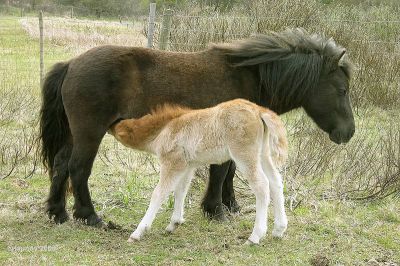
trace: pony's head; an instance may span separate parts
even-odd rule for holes
[[[349,96],[349,82],[351,75],[351,65],[345,54],[345,49],[336,45],[332,39],[328,39],[326,43],[321,55],[322,59],[322,65],[318,82],[314,88],[308,91],[303,100],[302,105],[307,113],[315,122],[319,127],[329,134],[329,139],[338,144],[348,142],[354,134],[355,130],[355,124]]]
[[[255,97],[257,102],[268,107],[279,114],[286,112],[299,107],[303,107],[307,113],[321,129],[328,133],[331,140],[338,144],[349,141],[355,130],[354,120],[349,97],[349,80],[351,76],[351,64],[345,55],[345,49],[335,43],[333,39],[329,39],[317,34],[310,34],[299,28],[276,32],[271,32],[266,35],[256,35],[244,40],[237,41],[227,44],[213,45],[214,49],[220,50],[230,58],[231,64],[235,67],[250,67],[258,72],[260,86],[256,90]]]

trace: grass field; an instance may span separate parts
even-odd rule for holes
[[[108,264],[167,265],[180,265],[192,263],[196,265],[308,265],[314,258],[325,257],[334,265],[396,265],[400,260],[400,223],[399,202],[391,200],[373,204],[358,204],[350,202],[318,201],[306,204],[289,213],[289,226],[287,234],[282,240],[273,239],[269,233],[260,246],[247,246],[243,244],[251,231],[254,216],[253,201],[242,195],[239,200],[243,207],[242,213],[238,216],[229,218],[229,222],[221,223],[211,222],[203,217],[198,204],[204,187],[200,181],[192,187],[186,215],[186,222],[172,235],[167,235],[164,231],[172,211],[168,203],[157,218],[151,232],[141,242],[132,244],[125,241],[144,213],[155,179],[155,175],[143,182],[144,178],[131,175],[125,176],[96,164],[95,172],[91,179],[90,186],[97,210],[107,221],[111,220],[123,228],[107,231],[87,227],[76,221],[70,221],[61,225],[52,224],[44,214],[44,200],[47,194],[48,180],[44,175],[36,175],[29,179],[13,177],[1,182],[0,193],[1,197],[0,228],[1,243],[0,250],[0,261],[8,265],[37,264]],[[125,203],[121,190],[124,194],[135,179],[142,184],[130,192],[130,201]],[[382,264],[367,264],[371,260],[375,260]]]
[[[371,202],[352,201],[346,196],[340,197],[340,189],[356,187],[372,182],[370,178],[392,171],[390,158],[397,159],[400,153],[397,140],[399,133],[393,122],[400,119],[399,105],[391,105],[386,108],[379,104],[366,108],[364,103],[357,107],[357,131],[353,140],[346,146],[337,146],[329,142],[326,135],[320,132],[302,112],[295,112],[283,117],[288,126],[291,149],[288,167],[285,173],[287,204],[289,223],[287,234],[282,240],[273,239],[269,232],[260,246],[249,246],[243,245],[252,228],[255,212],[255,201],[246,183],[239,178],[235,178],[235,190],[242,209],[241,214],[228,216],[229,221],[222,223],[210,221],[202,216],[200,205],[206,182],[202,170],[189,191],[186,210],[186,223],[170,236],[164,232],[170,218],[172,200],[168,201],[158,216],[150,232],[141,242],[132,244],[125,242],[142,217],[148,204],[151,193],[158,179],[158,166],[154,158],[127,150],[118,144],[109,136],[104,139],[89,182],[93,200],[97,211],[107,221],[111,221],[117,225],[117,229],[109,230],[91,228],[73,220],[61,225],[55,225],[45,215],[45,205],[49,184],[49,178],[35,159],[33,141],[39,105],[38,44],[34,18],[25,20],[15,17],[1,17],[0,33],[0,173],[2,177],[11,170],[15,157],[16,167],[9,176],[0,180],[0,264],[10,265],[41,264],[88,264],[185,265],[328,265],[400,265],[400,199],[393,197]],[[114,35],[131,34],[135,40],[142,41],[139,27],[134,29],[120,28],[116,25],[92,27],[89,21],[62,20],[54,17],[52,26],[55,32],[46,41],[46,68],[55,61],[67,59],[90,46],[128,39],[124,37],[113,39]],[[70,197],[67,209],[71,215],[72,201]],[[29,175],[34,166],[37,171]],[[364,77],[360,73],[357,80]],[[296,206],[290,209],[293,202]]]

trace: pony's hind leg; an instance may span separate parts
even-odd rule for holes
[[[270,186],[271,197],[273,202],[274,222],[274,228],[272,232],[272,236],[281,238],[286,230],[288,222],[284,206],[284,202],[283,185],[282,178],[279,172],[274,165],[270,156],[264,155],[262,158],[262,162],[263,170],[269,180]],[[265,154],[265,152],[262,153]]]
[[[159,209],[168,196],[175,188],[179,181],[179,179],[183,177],[185,173],[185,169],[178,169],[161,165],[160,179],[157,185],[152,194],[151,200],[148,208],[145,215],[142,219],[135,231],[129,236],[128,242],[139,241],[142,237],[146,231],[150,229],[154,219]]]
[[[65,209],[65,201],[67,184],[67,180],[69,175],[68,166],[68,162],[71,156],[72,148],[72,144],[68,142],[59,150],[54,159],[53,169],[51,169],[51,183],[49,196],[47,200],[47,212],[50,219],[54,219],[55,223],[62,223],[68,220],[68,215]]]
[[[194,175],[194,170],[189,170],[187,174],[186,172],[184,175],[179,181],[175,188],[174,193],[174,208],[170,223],[166,228],[166,231],[171,233],[175,231],[178,226],[183,223],[184,223],[184,202],[192,179]]]
[[[222,192],[222,202],[228,209],[231,213],[236,213],[240,211],[240,207],[236,201],[233,186],[233,179],[235,175],[236,166],[235,165],[234,161],[228,161],[229,165],[228,170],[223,183]]]
[[[95,212],[90,195],[88,185],[88,181],[96,154],[102,138],[104,134],[89,135],[75,134],[71,158],[69,162],[69,169],[75,201],[74,208],[74,218],[76,219],[85,221],[87,225],[96,226],[102,225],[101,220]]]
[[[203,210],[204,214],[210,218],[221,221],[227,220],[224,214],[222,204],[222,189],[224,181],[229,169],[230,162],[226,162],[220,165],[211,165],[209,170],[210,174],[207,191],[201,205]]]

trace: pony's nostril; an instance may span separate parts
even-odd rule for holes
[[[349,140],[354,136],[355,130],[354,128],[349,132],[348,139]]]

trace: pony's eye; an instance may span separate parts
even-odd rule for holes
[[[338,91],[339,95],[344,96],[347,94],[347,90],[345,89],[339,89]]]

